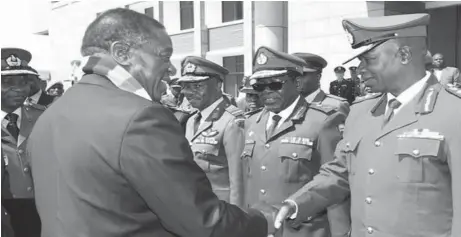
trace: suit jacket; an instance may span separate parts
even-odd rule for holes
[[[54,100],[58,98],[57,97],[49,95],[44,91],[42,91],[41,95],[37,103],[37,104],[42,105],[47,107],[51,105]]]
[[[243,148],[244,138],[243,123],[244,121],[243,112],[235,106],[231,105],[229,100],[224,96],[222,101],[207,118],[202,118],[205,120],[199,127],[196,133],[194,133],[194,123],[198,114],[195,114],[188,119],[186,129],[186,137],[190,144],[194,155],[194,159],[201,168],[205,171],[215,193],[220,199],[238,206],[242,206],[243,202],[243,185],[240,154]]]
[[[264,202],[273,205],[279,204],[305,184],[311,181],[318,172],[321,165],[331,160],[337,143],[341,138],[338,125],[344,122],[344,115],[336,112],[335,108],[330,106],[314,104],[308,105],[305,100],[300,99],[291,116],[276,129],[273,136],[266,137],[266,126],[269,115],[268,111],[264,110],[260,113],[249,118],[246,125],[245,144],[242,156],[246,181],[245,192],[245,200],[248,207],[259,202]],[[350,229],[349,204],[346,196],[338,206],[333,206],[330,210],[324,209],[304,219],[300,226],[284,225],[282,232],[283,237],[316,237],[347,236]]]
[[[5,196],[6,199],[13,198],[25,198],[30,199],[34,198],[34,193],[33,182],[31,172],[31,157],[26,152],[28,138],[37,120],[41,115],[45,111],[46,107],[38,104],[26,103],[21,107],[21,126],[17,140],[11,135],[7,129],[2,126],[1,137],[2,147],[4,159],[6,162],[6,171],[9,177],[9,188],[11,195]]]
[[[452,108],[461,108],[461,90],[444,88],[433,75],[426,84],[424,89],[408,104],[403,107],[384,127],[383,122],[386,103],[386,96],[377,95],[353,104],[347,121],[343,140],[338,143],[335,160],[323,166],[319,175],[291,197],[299,206],[297,219],[315,213],[323,207],[343,198],[347,195],[351,194],[352,236],[357,237],[373,236],[380,237],[396,236],[403,237],[417,236],[424,237],[434,237],[461,236],[461,186],[457,183],[461,178],[461,126],[459,121],[461,110]]]
[[[311,96],[306,97],[306,101],[310,104],[311,103],[316,103],[323,104],[337,108],[338,111],[345,115],[346,118],[350,111],[350,106],[347,100],[341,97],[330,94],[325,93],[323,90],[319,90],[315,96],[311,99],[307,99]]]
[[[459,88],[461,88],[461,77],[459,69],[454,67],[446,67],[442,69],[442,75],[441,73],[440,83],[445,86],[449,84],[453,85]]]
[[[5,170],[5,166],[6,167],[4,154],[2,148],[1,153],[1,174],[2,196],[2,201],[1,212],[2,210],[1,219],[1,224],[2,222],[1,229],[1,236],[4,237],[14,237],[14,231],[11,224],[11,219],[9,214],[3,206],[3,203],[4,197],[10,197],[11,195],[9,187],[9,179],[8,174]]]
[[[121,90],[104,77],[93,74],[87,74],[48,109],[37,122],[29,141],[29,151],[32,156],[33,175],[36,191],[36,205],[42,221],[42,236],[53,237],[88,236],[108,237],[187,236],[266,236],[268,226],[261,213],[253,210],[246,214],[237,207],[219,200],[213,193],[209,182],[205,174],[193,160],[193,155],[178,123],[170,111],[159,103],[147,100],[132,93]]]
[[[329,90],[330,94],[346,99],[351,105],[354,100],[355,100],[356,92],[355,94],[356,88],[354,80],[344,79],[340,81],[336,80],[331,82]]]

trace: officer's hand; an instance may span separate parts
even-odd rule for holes
[[[291,216],[296,212],[296,206],[291,202],[286,202],[280,209],[275,218],[274,225],[275,228],[278,229],[280,228],[285,220]]]

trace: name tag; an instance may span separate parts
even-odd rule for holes
[[[214,145],[218,144],[218,142],[215,137],[205,137],[201,136],[197,138],[196,138],[194,142],[194,143],[199,144],[210,144]]]
[[[309,138],[297,137],[286,137],[281,140],[282,145],[283,144],[296,144],[300,145],[311,146],[313,145],[313,140],[312,142]]]

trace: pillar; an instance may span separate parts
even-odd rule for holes
[[[266,46],[279,51],[287,52],[288,46],[288,42],[287,38],[288,32],[288,1],[254,1],[254,25],[255,31],[254,38],[255,50],[261,46]]]

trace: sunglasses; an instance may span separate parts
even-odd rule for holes
[[[265,83],[263,84],[261,83],[252,85],[253,89],[258,92],[262,92],[263,91],[267,88],[268,88],[273,91],[276,91],[282,89],[283,86],[286,81],[285,79],[285,81],[281,81],[269,83]]]

